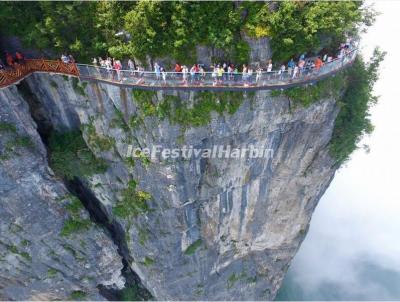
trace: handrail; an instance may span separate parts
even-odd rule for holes
[[[24,64],[18,64],[13,68],[0,71],[0,89],[18,82],[27,76],[34,72],[43,72],[56,73],[70,75],[81,78],[82,80],[97,81],[120,85],[146,89],[224,89],[228,90],[253,89],[267,89],[286,88],[314,82],[322,79],[339,71],[353,62],[357,53],[357,48],[350,51],[341,58],[337,58],[325,64],[319,68],[306,68],[299,70],[298,74],[294,74],[293,70],[264,72],[242,73],[243,72],[231,73],[225,72],[220,76],[214,72],[191,73],[173,72],[162,72],[127,70],[119,70],[85,64],[65,63],[61,61],[56,61],[40,59],[27,59]]]
[[[337,58],[325,64],[319,68],[306,68],[299,70],[298,74],[293,74],[293,70],[262,72],[260,73],[254,72],[250,74],[241,72],[233,73],[223,72],[221,76],[214,72],[190,72],[185,73],[181,72],[162,72],[129,70],[121,70],[85,64],[77,64],[80,72],[80,78],[85,80],[111,83],[123,86],[134,87],[144,89],[180,89],[191,90],[214,89],[236,90],[251,89],[269,89],[286,88],[314,82],[322,79],[339,71],[353,62],[357,53],[357,48],[350,51],[341,58]]]
[[[14,84],[18,82],[29,75],[35,72],[43,72],[64,74],[79,77],[80,74],[77,65],[72,63],[63,63],[62,61],[58,61],[41,59],[26,59],[24,63],[20,64],[15,64],[12,68],[8,68],[4,70],[0,70],[0,88],[4,88],[10,85]]]

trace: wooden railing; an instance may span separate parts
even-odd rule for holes
[[[41,59],[27,59],[24,63],[20,64],[14,64],[13,68],[8,68],[0,71],[0,88],[3,88],[18,82],[27,76],[34,72],[39,72],[56,73],[70,75],[74,76],[79,77],[79,70],[76,64],[72,63],[64,63],[60,61],[47,60]]]

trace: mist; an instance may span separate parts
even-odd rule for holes
[[[398,38],[400,31],[400,2],[392,1],[378,1],[372,4],[376,10],[381,13],[377,18],[376,22],[362,38],[362,53],[365,58],[369,58],[375,45],[388,53],[381,67],[380,77],[375,87],[375,94],[380,96],[379,103],[371,109],[371,118],[376,130],[369,137],[365,137],[359,146],[368,145],[370,150],[369,154],[361,148],[355,152],[345,166],[340,169],[315,211],[309,232],[298,253],[293,260],[277,300],[400,300],[400,179],[398,175],[400,167],[400,43]]]

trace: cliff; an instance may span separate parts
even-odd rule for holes
[[[334,162],[327,152],[338,109],[334,98],[322,99],[307,107],[295,106],[287,97],[274,97],[267,91],[252,93],[162,92],[140,92],[103,83],[82,83],[74,79],[56,75],[34,74],[20,84],[0,91],[0,120],[14,125],[18,131],[2,131],[1,143],[4,152],[8,141],[16,140],[10,135],[22,135],[30,139],[32,146],[16,147],[9,157],[1,159],[1,203],[0,296],[8,299],[63,298],[76,292],[83,293],[92,299],[102,299],[96,288],[117,289],[122,287],[127,275],[123,272],[131,269],[131,275],[157,299],[186,300],[262,300],[274,298],[290,263],[306,234],[314,208],[334,176]],[[108,169],[103,173],[68,180],[55,177],[46,157],[46,145],[50,131],[65,132],[80,129],[87,144],[94,154],[108,163]],[[174,148],[185,145],[205,149],[216,145],[247,146],[252,144],[272,149],[274,157],[253,159],[194,158],[161,160],[142,157],[133,161],[125,157],[129,146]],[[74,202],[71,193],[77,196],[88,211],[79,209],[80,219],[87,221],[89,215],[97,224],[65,236],[60,234],[71,215],[66,205]],[[14,224],[19,225],[17,233],[11,229]],[[57,271],[54,276],[48,272],[52,267]],[[21,256],[21,251],[28,253],[31,258]]]

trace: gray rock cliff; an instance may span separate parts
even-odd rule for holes
[[[60,180],[56,178],[47,163],[46,150],[38,133],[34,122],[31,117],[28,106],[15,87],[0,90],[0,144],[1,148],[0,171],[0,300],[41,300],[70,299],[76,296],[83,296],[95,300],[103,300],[96,287],[100,285],[120,288],[124,286],[125,281],[121,274],[122,263],[116,247],[100,228],[90,221],[88,214],[78,200],[71,195]],[[73,214],[87,224],[87,232],[70,237],[61,235],[64,225]]]
[[[100,83],[82,83],[58,75],[34,74],[25,80],[25,86],[38,102],[34,116],[41,116],[58,131],[82,128],[85,140],[94,153],[110,162],[106,173],[85,178],[84,182],[102,204],[108,217],[122,226],[129,255],[129,265],[156,299],[191,300],[262,300],[274,298],[290,263],[306,234],[314,208],[334,176],[333,160],[328,153],[328,145],[338,110],[334,99],[324,99],[306,108],[295,106],[285,97],[272,97],[268,90],[241,95],[239,106],[230,112],[217,113],[214,109],[208,122],[197,125],[181,123],[174,115],[144,114],[143,99],[131,89]],[[0,287],[0,296],[29,299],[29,294],[14,291],[23,284],[34,291],[56,295],[55,290],[81,288],[97,298],[95,290],[99,283],[114,289],[122,285],[121,260],[112,241],[96,227],[78,235],[76,240],[71,241],[57,235],[65,217],[56,199],[66,193],[64,185],[54,177],[46,161],[45,149],[40,140],[20,89],[12,88],[0,90],[1,118],[8,120],[35,142],[35,151],[24,150],[19,157],[1,161],[1,241],[0,250],[1,256],[0,277],[7,286]],[[273,157],[256,159],[194,158],[136,160],[132,165],[125,156],[129,145],[136,147],[149,147],[157,145],[171,148],[185,145],[205,149],[217,145],[237,147],[255,145],[273,149]],[[123,217],[115,214],[132,179],[136,181],[137,188],[151,196],[143,211]],[[150,95],[151,110],[166,104],[171,98],[189,110],[198,106],[200,92],[160,92]],[[63,282],[38,276],[39,267],[56,264],[49,254],[53,249],[65,263],[56,267],[63,276]],[[18,255],[7,251],[7,246],[13,242],[19,245],[22,238],[27,238],[33,246],[20,249],[34,252],[31,264]],[[86,255],[85,260],[92,277],[91,281],[78,281],[88,274],[85,266],[61,249],[66,242]],[[24,231],[18,236],[9,230],[11,223],[20,223]],[[99,142],[110,142],[111,147],[105,148]],[[85,250],[80,245],[80,241],[85,243]]]

